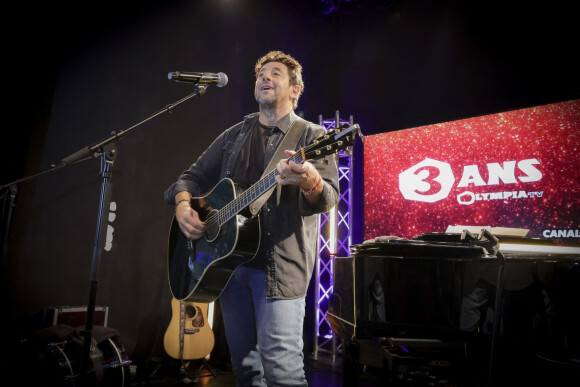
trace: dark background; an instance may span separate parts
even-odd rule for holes
[[[243,115],[258,110],[253,97],[254,61],[270,50],[283,50],[298,59],[304,67],[305,90],[297,111],[310,121],[333,118],[337,109],[345,120],[352,114],[366,135],[449,121],[578,98],[577,21],[570,2],[414,0],[367,0],[334,2],[338,8],[326,15],[323,1],[212,0],[114,1],[23,3],[5,5],[2,39],[4,82],[1,185],[45,171],[70,154],[108,138],[112,131],[122,131],[193,91],[193,86],[167,80],[168,71],[226,72],[230,80],[225,88],[210,87],[205,95],[188,102],[131,132],[119,142],[111,189],[116,218],[108,223],[114,228],[112,250],[103,252],[100,263],[97,304],[110,306],[109,325],[119,330],[125,349],[139,357],[155,345],[156,333],[163,333],[171,313],[166,266],[167,236],[174,209],[163,202],[161,193],[190,165],[220,132],[241,120]],[[86,305],[100,191],[100,161],[98,157],[19,183],[2,273],[3,318],[12,339],[25,332],[34,313],[49,306]],[[359,242],[362,234],[362,185],[360,181],[362,149],[358,144],[355,154],[354,243]],[[313,313],[307,313],[306,348],[311,349]],[[308,310],[315,310],[310,296]]]

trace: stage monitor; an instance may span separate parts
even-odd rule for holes
[[[368,136],[364,144],[364,239],[368,240],[381,236],[397,236],[409,239],[424,233],[445,233],[448,227],[457,225],[517,228],[529,230],[526,237],[550,239],[559,244],[580,246],[580,100],[564,102]]]

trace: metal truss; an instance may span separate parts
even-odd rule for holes
[[[333,361],[336,356],[336,338],[326,317],[330,299],[333,290],[334,256],[350,256],[351,234],[351,153],[341,151],[338,155],[338,168],[340,192],[340,201],[330,212],[319,215],[319,223],[318,254],[315,267],[315,299],[316,305],[314,358],[317,359],[319,350],[324,349],[331,349]],[[348,121],[340,119],[338,110],[334,119],[323,120],[319,115],[319,123],[328,130],[336,128],[345,124],[353,125],[353,117]]]

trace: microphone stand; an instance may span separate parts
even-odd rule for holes
[[[98,215],[90,276],[90,284],[89,299],[87,307],[85,329],[81,333],[83,340],[80,363],[80,386],[85,386],[88,378],[88,371],[90,352],[93,336],[94,315],[98,285],[98,274],[103,244],[106,234],[103,222],[105,211],[109,208],[112,188],[111,177],[112,173],[111,169],[118,154],[115,142],[132,130],[150,121],[166,112],[171,114],[174,107],[198,95],[204,95],[208,85],[204,84],[196,84],[196,89],[193,93],[162,109],[136,124],[118,133],[113,132],[111,137],[91,147],[85,147],[63,159],[60,164],[47,171],[1,186],[0,189],[14,186],[18,183],[30,180],[46,173],[66,166],[70,164],[96,157],[101,157],[101,168],[100,175],[102,179]]]
[[[15,200],[18,189],[16,184],[9,185],[10,195],[10,201],[8,205],[6,221],[4,233],[3,243],[2,250],[2,268],[6,264],[7,250],[7,241],[8,239],[11,220],[12,215],[12,211],[15,205]],[[2,202],[2,207],[3,205],[2,211],[6,210],[5,209],[5,204],[6,203]]]

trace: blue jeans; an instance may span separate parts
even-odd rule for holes
[[[289,300],[267,300],[265,294],[265,271],[240,266],[235,272],[220,297],[227,340],[231,355],[233,368],[237,379],[238,386],[307,386],[304,368],[303,341],[303,323],[305,311],[305,297]]]

